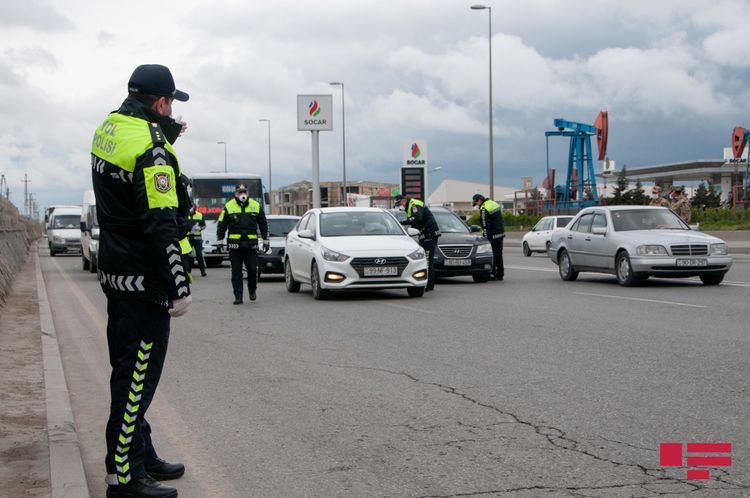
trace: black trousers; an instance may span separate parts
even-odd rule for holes
[[[429,238],[420,239],[420,245],[424,250],[428,268],[428,276],[427,289],[433,289],[435,284],[434,262],[435,256],[435,252],[437,245],[437,237],[433,236]]]
[[[257,287],[257,248],[251,248],[229,249],[229,257],[231,265],[231,277],[234,295],[236,299],[241,299],[243,295],[242,268],[244,263],[248,276],[248,290],[251,294],[255,292]]]
[[[493,254],[493,268],[492,273],[495,277],[499,278],[504,277],[503,248],[503,243],[504,237],[501,237],[490,240]]]
[[[203,242],[201,238],[197,238],[189,237],[189,241],[195,252],[195,258],[198,262],[198,266],[201,272],[201,274],[205,273],[206,267],[204,258],[203,253]],[[189,255],[185,259],[188,273],[192,273],[193,262],[193,258]]]
[[[170,330],[170,316],[166,307],[145,301],[117,299],[109,297],[107,305],[108,320],[107,334],[110,364],[112,368],[110,383],[111,405],[105,434],[107,447],[106,464],[109,484],[125,484],[146,474],[144,464],[154,461],[157,457],[151,438],[151,429],[145,417],[159,382],[166,355]]]

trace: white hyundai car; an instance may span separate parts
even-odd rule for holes
[[[288,292],[298,292],[302,283],[311,285],[314,299],[323,299],[332,290],[387,289],[406,288],[410,297],[419,297],[424,294],[427,281],[427,264],[424,251],[411,237],[417,233],[413,228],[406,229],[387,211],[377,208],[358,208],[342,207],[315,209],[308,211],[286,238],[284,265],[286,285]]]

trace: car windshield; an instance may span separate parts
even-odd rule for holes
[[[299,220],[297,219],[268,219],[268,226],[269,236],[274,237],[285,237],[295,226]]]
[[[53,226],[53,228],[63,229],[76,228],[80,227],[80,215],[61,215],[59,216],[55,216]]]
[[[400,224],[390,215],[384,212],[350,211],[352,212],[344,212],[322,213],[320,216],[320,233],[322,237],[352,236],[405,235],[404,231]]]
[[[438,225],[439,230],[443,233],[469,233],[470,231],[468,227],[462,222],[462,220],[452,213],[444,211],[434,210],[432,212]]]
[[[632,210],[615,210],[611,211],[614,231],[654,230],[659,229],[689,230],[689,227],[676,215],[671,211],[667,209],[636,209]]]

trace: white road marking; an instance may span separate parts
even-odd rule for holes
[[[437,312],[431,311],[414,307],[394,304],[385,302],[380,302],[380,304],[409,311],[418,312],[435,315],[440,314]]]
[[[588,296],[601,297],[606,298],[646,302],[679,306],[699,308],[707,308],[707,306],[676,302],[668,301],[639,298],[621,296],[601,294],[595,293],[577,292],[573,292],[573,294]]]

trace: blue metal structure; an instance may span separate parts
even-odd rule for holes
[[[547,152],[547,177],[550,178],[549,151],[549,136],[561,136],[570,138],[569,153],[566,182],[564,186],[554,186],[557,202],[557,209],[576,209],[599,204],[599,200],[594,173],[592,156],[591,135],[595,136],[600,132],[599,128],[587,124],[569,121],[560,118],[554,120],[554,125],[558,130],[545,132]],[[591,197],[586,199],[585,192],[591,192]]]

